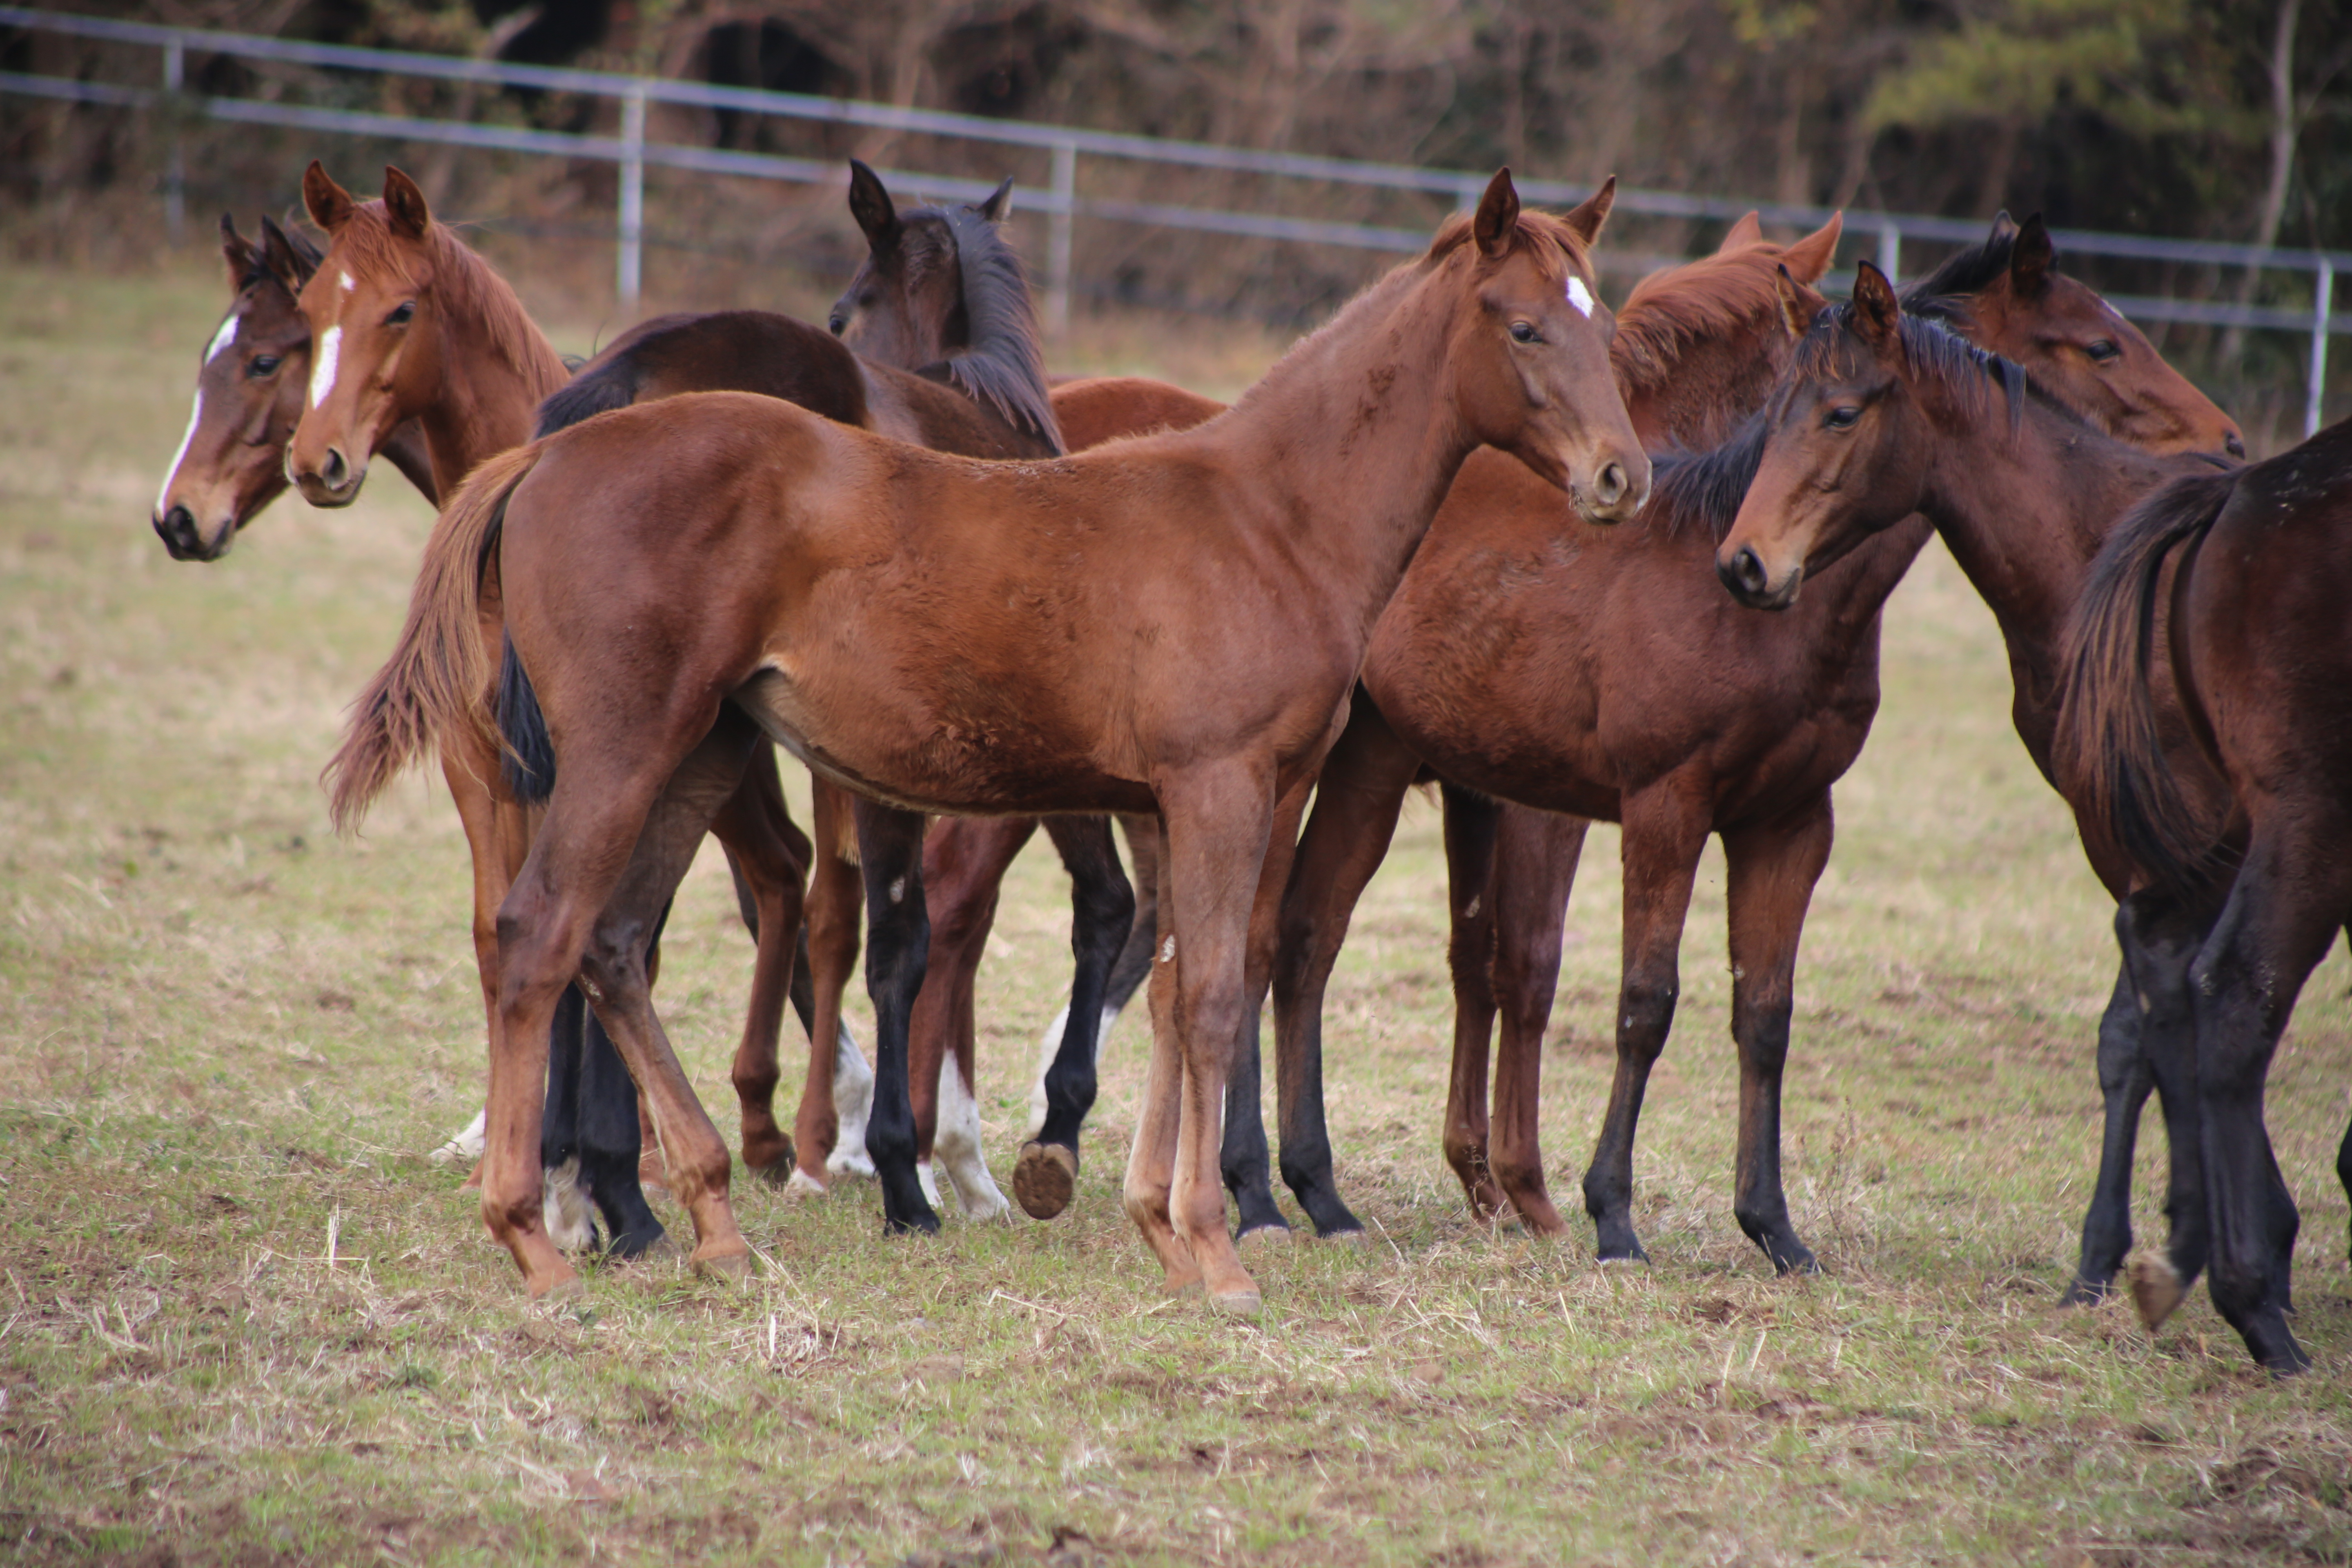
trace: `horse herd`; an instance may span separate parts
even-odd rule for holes
[[[1590,820],[1623,825],[1624,944],[1615,1079],[1583,1191],[1603,1258],[1638,1258],[1631,1160],[1646,1081],[1673,1023],[1680,937],[1705,840],[1724,842],[1740,1091],[1734,1215],[1779,1271],[1814,1268],[1781,1190],[1779,1110],[1801,928],[1832,843],[1832,795],[1874,720],[1882,608],[1931,533],[1941,534],[2007,640],[2019,737],[2074,811],[2091,864],[2117,900],[2122,963],[2096,1047],[2106,1132],[2070,1301],[2102,1297],[2125,1268],[2137,1121],[2154,1089],[2169,1138],[2168,1243],[2129,1274],[2151,1328],[2209,1268],[2214,1302],[2269,1369],[2308,1364],[2286,1323],[2296,1214],[2263,1126],[2263,1077],[2302,984],[2352,910],[2352,427],[2249,466],[2239,429],[2057,258],[2041,220],[2011,221],[1902,290],[1865,261],[1844,304],[1820,295],[1840,226],[1781,245],[1745,218],[1714,255],[1645,279],[1612,314],[1591,264],[1614,185],[1559,217],[1522,209],[1508,174],[1226,407],[1154,381],[1048,380],[1023,269],[1001,231],[1009,184],[978,205],[904,210],[856,163],[849,200],[871,252],[822,328],[761,311],[659,317],[572,368],[399,170],[362,203],[312,163],[302,193],[326,249],[265,219],[257,242],[221,224],[232,295],[152,521],[174,558],[213,561],[290,480],[314,505],[348,505],[382,453],[441,507],[395,651],[359,700],[327,778],[346,828],[406,765],[436,751],[467,836],[490,1065],[478,1170],[486,1220],[536,1297],[578,1284],[566,1251],[595,1241],[629,1257],[663,1238],[641,1184],[664,1180],[693,1219],[698,1268],[740,1275],[751,1258],[729,1205],[730,1152],[689,1086],[648,999],[668,900],[706,833],[724,846],[758,954],[733,1074],[747,1170],[804,1187],[871,1162],[890,1230],[937,1228],[935,1159],[968,1215],[1005,1210],[978,1149],[972,980],[1005,868],[1042,820],[1072,875],[1074,982],[1045,1052],[1013,1195],[1041,1219],[1071,1201],[1101,1034],[1148,974],[1153,1045],[1123,1200],[1173,1288],[1257,1310],[1236,1238],[1281,1226],[1260,1107],[1258,1009],[1273,998],[1283,1178],[1320,1235],[1360,1229],[1335,1182],[1322,1101],[1321,998],[1350,917],[1416,781],[1442,788],[1456,1020],[1443,1148],[1477,1211],[1561,1234],[1538,1143],[1538,1073],[1569,890]],[[791,1134],[772,1109],[788,1000],[812,1043]],[[870,1076],[840,1016],[862,915],[876,1055]],[[787,815],[774,746],[811,768],[814,837]]]

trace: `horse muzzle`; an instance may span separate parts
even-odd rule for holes
[[[1646,457],[1629,459],[1612,458],[1601,462],[1590,476],[1573,477],[1569,486],[1571,500],[1581,515],[1592,524],[1612,525],[1631,520],[1639,513],[1648,500],[1651,474]]]
[[[1718,577],[1736,600],[1751,608],[1780,611],[1790,607],[1796,600],[1804,573],[1801,563],[1790,570],[1781,582],[1775,584],[1762,557],[1753,546],[1744,544],[1727,553],[1717,553],[1717,565]]]
[[[226,555],[237,532],[234,517],[223,522],[217,531],[208,539],[198,525],[193,512],[184,504],[175,504],[163,513],[151,518],[152,525],[173,561],[214,562]]]

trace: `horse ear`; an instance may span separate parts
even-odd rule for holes
[[[261,220],[262,237],[261,264],[291,292],[299,293],[302,286],[316,270],[320,258],[319,252],[305,241],[290,236],[267,215]]]
[[[387,217],[393,231],[412,241],[423,241],[431,226],[431,217],[425,195],[414,180],[395,166],[386,165],[383,195]]]
[[[1588,247],[1596,242],[1613,205],[1617,177],[1613,174],[1607,177],[1592,196],[1564,216],[1564,220]]]
[[[991,224],[1003,224],[1011,215],[1011,196],[1013,186],[1013,176],[1006,175],[993,193],[974,209]]]
[[[1899,345],[1900,305],[1893,284],[1873,262],[1864,259],[1858,262],[1852,302],[1851,321],[1857,334],[1882,354]]]
[[[240,291],[246,280],[254,273],[257,258],[254,247],[240,235],[235,226],[232,215],[224,212],[219,220],[219,233],[229,287],[233,294]]]
[[[2010,274],[2011,292],[2021,299],[2032,299],[2046,289],[2055,265],[2054,245],[2041,215],[2037,212],[2020,226],[2012,244]]]
[[[1796,280],[1809,284],[1818,281],[1827,271],[1833,259],[1843,229],[1843,215],[1834,213],[1821,229],[1787,247],[1783,254],[1783,265]]]
[[[1512,245],[1521,205],[1507,166],[1497,171],[1483,195],[1473,217],[1473,235],[1483,255],[1497,259],[1507,254]]]
[[[849,199],[850,211],[867,239],[870,249],[877,254],[896,247],[901,230],[891,197],[875,172],[862,162],[852,158]]]
[[[1717,255],[1726,255],[1764,242],[1759,213],[1751,209],[1732,225],[1719,244]]]
[[[1793,278],[1786,264],[1777,267],[1775,291],[1782,322],[1790,339],[1801,339],[1809,330],[1818,308],[1818,296],[1808,297],[1811,292]]]
[[[2020,226],[2005,207],[1998,212],[1992,221],[1987,242],[1988,246],[1997,245],[2004,241],[2013,239]]]
[[[302,185],[305,208],[314,223],[331,237],[347,221],[357,205],[353,197],[327,174],[321,163],[314,159],[306,171]]]

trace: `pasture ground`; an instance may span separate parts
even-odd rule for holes
[[[2345,959],[2317,973],[2273,1076],[2272,1130],[2305,1217],[2295,1285],[2315,1371],[2283,1385],[2258,1374],[2200,1291],[2154,1342],[2122,1307],[2058,1311],[2097,1142],[2092,1031],[2113,970],[2106,905],[2007,722],[2007,676],[1991,620],[1939,551],[1921,562],[1889,616],[1885,710],[1869,753],[1840,794],[1841,839],[1808,935],[1788,1100],[1789,1185],[1823,1274],[1776,1281],[1728,1214],[1733,1096],[1719,859],[1709,858],[1686,942],[1680,1030],[1654,1082],[1637,1170],[1650,1268],[1599,1268],[1584,1238],[1554,1246],[1474,1224],[1436,1150],[1449,1016],[1435,813],[1418,802],[1358,921],[1332,999],[1330,1077],[1341,1175],[1372,1239],[1258,1251],[1267,1315],[1249,1327],[1167,1300],[1116,1199],[1143,1056],[1134,1018],[1114,1036],[1077,1204],[1066,1217],[885,1242],[870,1185],[804,1204],[743,1184],[739,1212],[769,1268],[739,1293],[659,1262],[595,1271],[580,1303],[531,1308],[452,1173],[422,1159],[478,1104],[482,1070],[459,835],[424,780],[403,786],[352,843],[330,834],[314,781],[346,700],[391,644],[429,512],[388,470],[339,515],[281,501],[218,566],[169,563],[145,521],[219,298],[207,270],[163,282],[22,269],[0,275],[0,1552],[39,1563],[1537,1563],[2352,1562],[2352,1331],[2345,1200],[2331,1170],[2352,1076]],[[1573,904],[1544,1106],[1553,1191],[1570,1212],[1609,1076],[1616,952],[1615,833],[1598,830]],[[982,1094],[992,1164],[1007,1179],[1035,1037],[1066,977],[1066,904],[1048,853],[1019,865],[981,983]],[[658,1000],[709,1105],[730,1124],[725,1076],[750,957],[716,857],[704,857],[671,923]],[[1156,369],[1228,394],[1249,369],[1160,359],[1133,332],[1077,344],[1066,368]],[[2162,1139],[2151,1117],[2137,1211],[2154,1233]]]

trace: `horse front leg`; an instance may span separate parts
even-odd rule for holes
[[[1130,934],[1138,900],[1119,863],[1108,816],[1056,817],[1046,825],[1071,879],[1074,973],[1064,1036],[1044,1078],[1047,1112],[1035,1136],[1023,1145],[1013,1175],[1014,1194],[1031,1217],[1048,1220],[1062,1212],[1072,1197],[1079,1167],[1079,1134],[1097,1092],[1096,1065],[1112,970]]]
[[[1153,973],[1153,954],[1158,940],[1156,903],[1160,834],[1157,817],[1121,813],[1117,819],[1127,842],[1134,910],[1123,942],[1112,963],[1105,985],[1103,1005],[1094,1034],[1095,1058],[1097,1063],[1118,1017]],[[1027,1110],[1024,1142],[1037,1141],[1049,1112],[1049,1094],[1046,1079],[1069,1037],[1070,1010],[1066,1002],[1041,1036]]]
[[[1453,1045],[1441,1140],[1444,1157],[1462,1185],[1474,1215],[1490,1222],[1501,1215],[1505,1202],[1489,1168],[1489,1057],[1497,1006],[1495,982],[1496,928],[1494,891],[1502,805],[1490,797],[1450,784],[1441,788],[1449,919],[1448,963],[1454,999]]]
[[[918,1167],[928,1194],[936,1194],[931,1174],[934,1158],[945,1168],[961,1210],[969,1218],[1000,1218],[1008,1207],[985,1166],[972,1081],[976,975],[995,916],[1002,877],[1038,826],[1034,817],[944,818],[931,825],[923,847],[923,888],[929,925],[929,954],[909,1024],[909,1093],[916,1123]]]
[[[2061,1299],[2061,1305],[2092,1305],[2105,1300],[2131,1249],[2130,1190],[2139,1120],[2156,1078],[2141,1047],[2141,1017],[2127,961],[2122,964],[2098,1030],[2097,1068],[2103,1103],[2102,1147],[2094,1192],[2084,1218],[2078,1268]]]
[[[2115,928],[2138,1008],[2138,1049],[2156,1087],[2167,1130],[2168,1174],[2165,1210],[2169,1232],[2164,1253],[2132,1259],[2128,1275],[2136,1308],[2148,1331],[2154,1332],[2179,1304],[2207,1263],[2210,1241],[2201,1147],[2201,1113],[2196,1082],[2196,1024],[2189,970],[2212,924],[2207,913],[2189,908],[2182,900],[2151,889],[2131,893],[2118,907]]]
[[[1265,1129],[1261,1089],[1260,1019],[1278,954],[1281,908],[1299,837],[1299,822],[1316,782],[1309,774],[1276,803],[1265,860],[1252,908],[1245,970],[1242,1029],[1228,1078],[1220,1165],[1223,1182],[1235,1201],[1235,1238],[1286,1239],[1291,1232],[1272,1198],[1270,1152]]]
[[[814,1005],[806,1076],[794,1122],[795,1171],[789,1185],[798,1191],[822,1193],[831,1173],[873,1174],[865,1148],[866,1114],[871,1101],[873,1077],[842,1018],[841,1003],[857,960],[864,900],[852,798],[836,785],[812,778],[814,861],[805,913]]]
[[[921,1187],[918,1170],[916,1130],[909,1089],[908,1034],[913,1006],[923,980],[928,953],[928,920],[922,882],[924,821],[922,815],[861,800],[855,805],[859,857],[868,915],[866,979],[877,1026],[874,1093],[865,1142],[883,1192],[886,1231],[896,1234],[912,1231],[937,1233],[940,1220]]]
[[[1733,1214],[1744,1233],[1763,1250],[1779,1274],[1816,1271],[1815,1256],[1796,1234],[1788,1214],[1781,1164],[1781,1093],[1793,1006],[1793,979],[1800,941],[1812,890],[1826,865],[1834,837],[1831,795],[1825,789],[1813,802],[1770,823],[1748,825],[1725,834],[1729,943],[1734,981],[1732,1026],[1742,1074]]]
[[[1529,1230],[1548,1237],[1565,1234],[1568,1227],[1549,1195],[1540,1149],[1539,1122],[1542,1046],[1558,984],[1566,908],[1589,826],[1585,820],[1507,805],[1502,810],[1491,896],[1494,924],[1493,988],[1501,1008],[1501,1039],[1497,1051],[1488,1167],[1502,1197]]]
[[[1623,930],[1622,974],[1616,1017],[1617,1063],[1603,1126],[1583,1183],[1585,1207],[1596,1224],[1598,1257],[1604,1261],[1648,1261],[1632,1221],[1633,1151],[1648,1079],[1669,1034],[1678,995],[1678,950],[1696,869],[1710,825],[1708,790],[1685,779],[1669,778],[1622,798]]]

